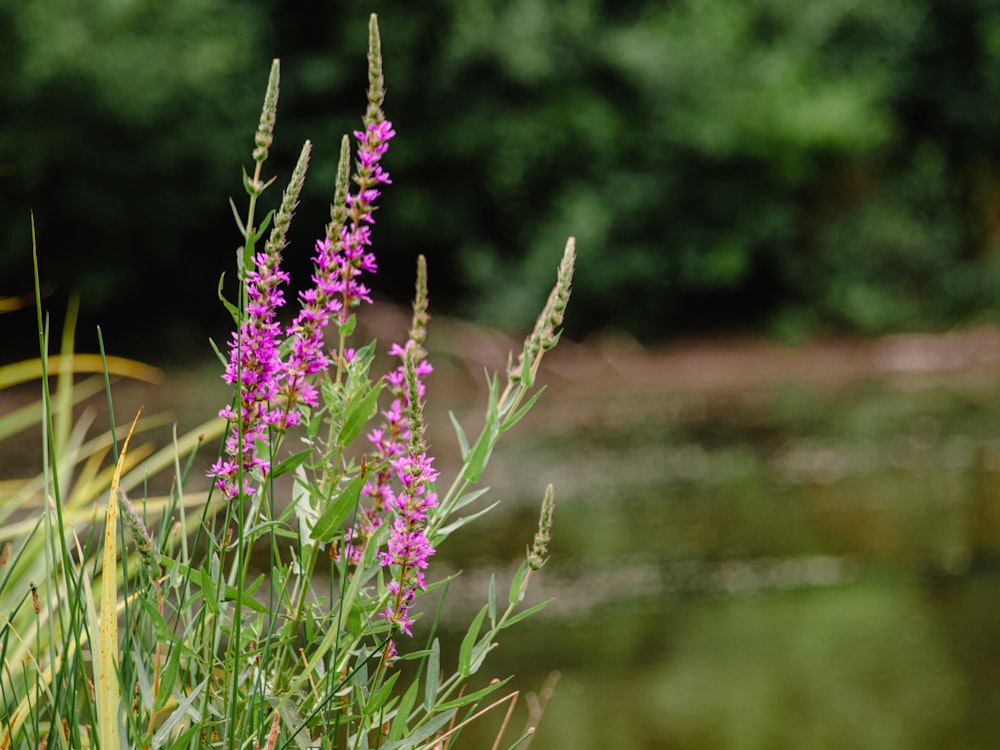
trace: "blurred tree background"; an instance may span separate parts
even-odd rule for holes
[[[314,140],[313,162],[287,254],[295,285],[307,280],[312,243],[326,222],[340,135],[356,127],[364,107],[366,15],[379,12],[389,92],[385,109],[399,132],[386,163],[395,180],[378,213],[376,291],[406,304],[417,253],[428,255],[434,308],[512,329],[527,325],[547,291],[566,235],[576,234],[580,258],[569,334],[579,336],[609,326],[647,341],[715,330],[752,330],[793,340],[833,332],[867,335],[910,329],[934,329],[995,319],[1000,270],[1000,9],[998,0],[672,0],[453,0],[299,3],[222,0],[31,0],[0,0],[0,296],[26,293],[31,286],[29,209],[35,211],[42,271],[54,310],[76,291],[86,322],[100,322],[113,350],[153,358],[203,356],[205,335],[225,340],[228,322],[214,291],[238,241],[227,198],[244,207],[239,170],[247,164],[271,57],[282,58],[282,85],[272,173],[278,177],[274,203],[305,137]],[[32,326],[5,315],[8,342]]]

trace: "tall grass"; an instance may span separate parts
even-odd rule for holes
[[[371,300],[363,279],[378,270],[372,246],[375,204],[392,183],[382,164],[394,131],[382,111],[385,95],[377,21],[371,16],[368,103],[352,166],[349,141],[345,135],[329,222],[315,248],[313,284],[299,293],[299,312],[291,323],[280,322],[288,276],[281,269],[282,254],[312,150],[307,141],[277,209],[259,218],[261,196],[274,180],[263,172],[277,119],[281,66],[274,62],[254,143],[252,170],[244,173],[247,208],[233,211],[243,242],[236,259],[239,296],[224,303],[234,317],[234,335],[220,357],[234,397],[219,415],[161,451],[132,442],[157,420],[136,415],[127,428],[114,422],[111,378],[120,374],[153,378],[157,373],[120,359],[73,355],[71,315],[59,358],[49,356],[49,329],[37,302],[40,356],[35,364],[0,370],[0,384],[37,375],[42,385],[42,403],[0,418],[0,437],[41,420],[43,472],[5,487],[0,513],[9,531],[0,570],[0,747],[273,748],[457,748],[464,728],[486,714],[503,715],[494,748],[527,745],[534,727],[512,732],[509,719],[517,696],[502,679],[477,679],[502,632],[545,605],[521,606],[530,580],[545,562],[553,514],[552,486],[544,492],[537,534],[526,542],[525,560],[504,590],[494,577],[455,654],[444,654],[439,629],[451,579],[434,579],[433,554],[449,538],[496,507],[477,484],[499,440],[517,424],[541,394],[535,379],[544,353],[556,344],[573,274],[574,242],[568,241],[551,295],[521,351],[511,353],[505,373],[487,373],[488,395],[483,428],[472,438],[453,417],[463,467],[452,477],[441,477],[424,436],[424,380],[434,372],[423,345],[428,332],[427,268],[420,258],[411,326],[405,341],[387,348],[399,365],[388,373],[374,373],[377,342],[355,340],[356,317]],[[72,423],[73,402],[95,391],[95,383],[72,376],[96,368],[107,397],[109,428],[92,438],[90,417]],[[202,441],[223,437],[209,493],[193,495],[184,491]],[[170,471],[173,489],[162,497],[147,496],[144,478]],[[537,723],[542,704],[535,701],[530,714]]]

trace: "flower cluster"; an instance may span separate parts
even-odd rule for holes
[[[371,244],[370,234],[373,217],[374,203],[381,194],[379,185],[391,183],[389,175],[379,164],[388,147],[388,142],[395,134],[390,121],[381,119],[368,124],[364,131],[354,131],[354,136],[359,142],[355,181],[358,186],[357,192],[346,196],[346,202],[351,222],[341,228],[338,244],[341,251],[338,266],[339,283],[336,290],[341,299],[340,315],[341,322],[345,322],[350,309],[361,301],[371,303],[370,289],[355,280],[362,272],[375,273],[377,269],[374,256],[368,249]]]
[[[211,467],[210,474],[216,477],[216,484],[229,499],[238,495],[238,472],[268,471],[268,462],[258,453],[258,445],[267,443],[269,426],[280,420],[282,412],[277,406],[280,359],[278,353],[280,324],[276,321],[276,312],[284,303],[284,296],[280,286],[288,281],[288,274],[279,269],[280,254],[258,253],[255,259],[256,270],[248,271],[246,278],[247,307],[245,317],[238,332],[233,333],[230,343],[230,359],[222,379],[229,385],[239,384],[236,408],[228,404],[218,415],[233,424],[225,445],[226,458],[221,458]]]
[[[390,595],[390,605],[380,613],[392,624],[412,636],[410,611],[418,589],[425,590],[424,570],[435,551],[426,534],[428,512],[437,505],[437,496],[432,486],[440,474],[432,467],[433,459],[427,455],[423,431],[423,399],[425,390],[423,378],[432,371],[421,346],[426,330],[426,282],[422,257],[418,266],[417,294],[414,303],[414,321],[406,347],[393,346],[390,352],[402,357],[402,366],[385,377],[398,395],[386,417],[397,420],[401,442],[393,446],[400,457],[388,461],[402,489],[397,493],[388,493],[388,506],[393,512],[394,520],[386,551],[379,558],[383,566],[393,566],[393,579],[386,585]]]
[[[382,565],[397,566],[398,571],[387,585],[391,598],[390,604],[381,614],[392,624],[412,637],[410,610],[418,589],[425,590],[424,572],[427,568],[429,559],[435,551],[424,533],[428,510],[437,506],[437,495],[427,487],[436,480],[439,473],[431,467],[433,459],[422,453],[409,454],[391,462],[403,489],[391,498],[390,505],[396,516],[386,551],[380,558]]]
[[[368,432],[367,438],[373,447],[371,455],[372,462],[379,466],[362,490],[362,494],[372,502],[362,510],[359,519],[350,530],[345,541],[345,552],[351,564],[357,564],[361,559],[365,543],[382,526],[385,509],[392,506],[394,500],[393,485],[398,473],[393,463],[406,454],[414,436],[409,417],[411,403],[406,389],[406,357],[407,347],[411,347],[414,353],[417,398],[422,400],[425,394],[424,378],[433,372],[433,366],[423,358],[423,352],[411,338],[406,347],[393,343],[388,352],[390,356],[399,356],[402,361],[398,367],[384,376],[393,399],[388,408],[381,413],[384,420],[383,425]]]
[[[264,252],[255,254],[252,268],[245,274],[246,315],[230,342],[230,360],[223,378],[228,385],[239,384],[237,403],[221,410],[219,415],[233,423],[223,456],[210,469],[216,485],[230,500],[240,494],[239,472],[255,472],[265,477],[271,465],[266,458],[270,429],[283,430],[300,422],[299,405],[313,407],[319,402],[312,377],[329,368],[330,362],[324,348],[323,333],[332,316],[339,313],[341,322],[345,322],[349,309],[363,301],[371,302],[369,290],[356,279],[364,272],[376,273],[375,255],[370,251],[374,204],[380,193],[378,185],[392,183],[380,163],[395,132],[389,120],[377,119],[355,134],[358,141],[357,193],[345,193],[342,211],[347,216],[336,243],[326,238],[315,243],[313,286],[299,294],[301,310],[283,333],[291,340],[286,359],[279,356],[281,330],[276,311],[285,304],[281,285],[288,282],[288,274],[279,269],[285,229],[301,185],[287,194]]]
[[[329,237],[316,241],[314,260],[313,287],[300,293],[301,311],[285,333],[292,338],[291,352],[283,366],[282,393],[285,399],[288,426],[299,421],[291,407],[298,401],[309,406],[317,406],[316,391],[307,377],[329,368],[329,361],[323,347],[323,331],[333,314],[339,314],[340,323],[346,322],[350,309],[361,301],[371,303],[370,290],[356,279],[364,272],[377,273],[376,255],[370,250],[374,203],[381,194],[378,184],[392,184],[389,175],[379,163],[388,149],[388,143],[395,134],[390,121],[382,119],[369,125],[365,131],[354,131],[358,144],[358,158],[355,180],[358,185],[357,193],[344,195],[350,221],[340,228],[339,242],[334,243]]]

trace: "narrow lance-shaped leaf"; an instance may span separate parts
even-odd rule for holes
[[[461,675],[466,676],[472,674],[472,659],[473,647],[479,635],[482,623],[488,611],[488,605],[484,605],[477,614],[470,625],[460,647],[458,668]]]
[[[331,542],[339,531],[341,526],[358,502],[362,490],[367,478],[367,474],[358,473],[341,492],[337,494],[334,500],[320,516],[310,534],[314,540],[321,542]]]
[[[110,488],[106,519],[102,574],[101,607],[99,625],[99,647],[97,671],[95,678],[98,708],[98,734],[102,748],[119,748],[118,718],[121,700],[116,664],[118,646],[116,569],[117,565],[118,507],[117,497],[121,474],[129,442],[142,410],[137,413],[123,444]]]
[[[467,458],[470,448],[466,434],[455,415],[452,411],[449,411],[449,416],[455,430],[460,449],[460,454],[463,461]]]
[[[436,637],[432,644],[430,652],[426,664],[427,669],[425,679],[425,684],[424,707],[428,714],[431,712],[436,700],[440,676],[440,646],[439,641]]]

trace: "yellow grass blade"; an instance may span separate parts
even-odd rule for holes
[[[160,384],[164,378],[163,372],[159,369],[128,358],[109,356],[104,359],[98,354],[72,354],[73,373],[103,374],[104,364],[106,360],[108,375],[128,377],[154,384]],[[43,375],[41,359],[37,358],[7,365],[0,367],[0,389],[38,379]],[[63,360],[59,355],[48,356],[49,373],[58,372]]]
[[[98,712],[98,733],[101,749],[116,750],[120,747],[118,726],[121,695],[115,664],[118,649],[116,568],[117,564],[117,537],[118,503],[117,496],[120,478],[129,442],[141,413],[140,408],[125,439],[111,485],[107,509],[102,574],[101,609],[100,613],[98,669],[95,677]]]

